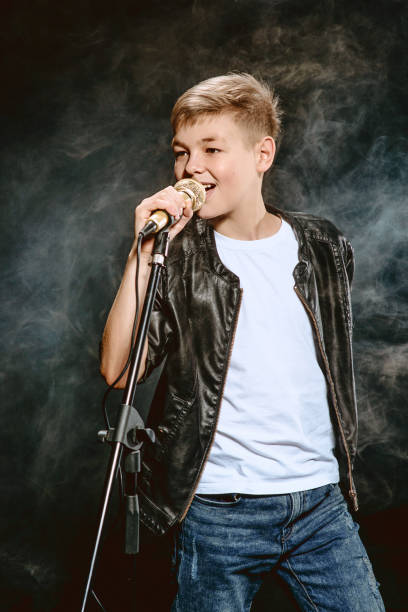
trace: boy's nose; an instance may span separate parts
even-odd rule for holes
[[[191,154],[190,153],[187,163],[185,167],[185,173],[186,173],[191,176],[198,173],[202,173],[204,171],[204,167],[202,157],[196,154],[195,155]]]

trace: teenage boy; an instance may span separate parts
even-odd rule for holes
[[[302,213],[286,213],[263,203],[262,178],[273,162],[280,125],[279,103],[267,85],[246,74],[229,74],[201,82],[178,98],[172,114],[175,179],[192,178],[206,186],[206,202],[195,217],[175,188],[169,187],[142,201],[135,211],[136,238],[153,210],[163,209],[180,218],[170,231],[172,241],[149,332],[142,365],[143,380],[167,357],[159,388],[160,401],[151,408],[150,423],[157,433],[157,442],[145,449],[140,486],[142,521],[154,532],[161,535],[174,525],[176,543],[174,557],[178,591],[172,610],[176,612],[247,612],[266,574],[273,569],[289,584],[302,610],[358,611],[371,612],[384,609],[369,560],[338,483],[354,511],[358,508],[352,473],[357,428],[351,342],[350,285],[353,273],[353,254],[350,244],[329,221]],[[120,374],[128,356],[135,306],[136,240],[104,332],[101,370],[109,384]],[[153,238],[143,242],[138,289],[143,299],[147,283]]]

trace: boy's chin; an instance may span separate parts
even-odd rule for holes
[[[225,215],[227,211],[223,210],[223,205],[215,205],[211,202],[204,202],[200,210],[195,213],[202,219],[214,219]]]
[[[211,211],[211,209],[207,208],[205,202],[202,207],[195,213],[199,218],[205,219],[209,219],[214,218],[214,214]]]
[[[213,226],[222,219],[225,218],[225,214],[215,212],[210,209],[204,210],[205,206],[205,203],[202,208],[198,211],[195,214],[200,218],[204,220],[207,220],[211,226]]]

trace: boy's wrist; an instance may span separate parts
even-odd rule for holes
[[[128,258],[136,258],[137,254],[137,239],[135,239],[132,244],[131,248],[129,252]],[[142,250],[140,254],[143,259],[143,257],[148,258],[149,254],[151,253],[147,253]]]
[[[137,258],[137,241],[134,241],[128,256],[128,263],[135,262],[136,262]],[[150,263],[151,259],[151,253],[142,251],[140,253],[140,263],[142,266],[146,266]]]

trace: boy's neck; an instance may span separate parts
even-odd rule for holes
[[[215,218],[210,221],[213,228],[219,233],[233,239],[250,241],[257,240],[269,237],[275,234],[279,231],[281,224],[281,218],[267,211],[262,200],[256,207],[247,208],[246,210],[237,210],[230,214]]]

